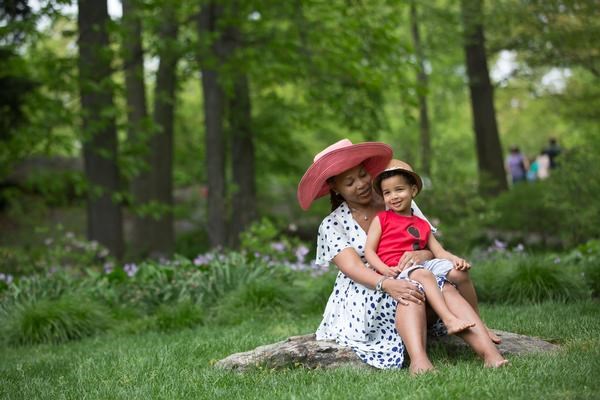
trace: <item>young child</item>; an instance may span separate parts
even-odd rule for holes
[[[447,328],[448,334],[456,334],[474,326],[474,323],[457,318],[449,309],[437,284],[437,277],[447,277],[452,281],[452,272],[470,268],[466,261],[446,251],[432,238],[431,229],[428,222],[412,214],[411,203],[422,188],[422,180],[407,163],[397,160],[392,160],[387,169],[375,177],[373,181],[374,190],[383,196],[387,211],[378,213],[369,228],[365,250],[365,256],[370,265],[382,275],[395,278],[409,278],[420,283],[424,288],[428,302]],[[431,250],[436,259],[427,261],[420,265],[411,264],[402,270],[398,267],[399,260],[406,251],[426,249]]]

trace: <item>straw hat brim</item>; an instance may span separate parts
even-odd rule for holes
[[[384,172],[391,171],[401,171],[412,176],[415,180],[417,188],[417,196],[421,192],[423,185],[422,179],[418,174],[413,171],[403,168],[396,167],[388,168],[380,171],[374,178],[373,181],[373,189],[382,197],[381,184],[381,176]]]
[[[307,210],[315,199],[319,198],[329,193],[328,179],[359,165],[363,164],[369,175],[374,176],[383,170],[388,164],[392,157],[393,153],[391,147],[383,143],[377,142],[364,142],[336,149],[327,153],[314,162],[307,170],[299,183],[297,191],[297,198],[302,209]]]

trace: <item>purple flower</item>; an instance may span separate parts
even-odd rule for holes
[[[202,254],[197,256],[193,261],[194,265],[198,266],[207,265],[212,261],[215,259],[214,254],[210,253],[207,253],[202,255]]]
[[[299,262],[303,262],[305,258],[309,251],[308,247],[307,247],[304,245],[300,245],[296,250],[295,254],[297,259]]]
[[[130,278],[131,277],[132,277],[137,273],[138,269],[137,265],[135,263],[131,263],[129,264],[125,264],[124,269],[124,270]]]
[[[13,280],[13,276],[10,274],[8,274],[0,273],[0,281],[4,281],[8,286]]]
[[[515,252],[523,252],[524,250],[524,245],[521,243],[520,243],[512,250]]]
[[[502,250],[506,249],[507,245],[506,243],[501,241],[497,239],[495,239],[494,242],[494,247],[497,249]]]
[[[556,257],[553,262],[556,264],[559,264],[561,262],[561,258],[560,257]]]
[[[271,243],[271,248],[278,252],[283,252],[285,249],[285,243],[281,242],[275,242]]]
[[[104,264],[104,273],[109,274],[113,271],[114,266],[112,262],[108,262]]]
[[[45,245],[48,246],[52,245],[53,241],[53,239],[51,238],[46,238],[44,241]]]

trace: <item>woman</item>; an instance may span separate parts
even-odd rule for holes
[[[433,366],[426,353],[427,316],[424,295],[416,283],[409,280],[386,280],[365,265],[364,250],[368,228],[376,213],[384,209],[382,200],[372,194],[371,177],[384,169],[392,157],[392,149],[385,144],[371,142],[355,144],[345,139],[330,146],[315,156],[313,164],[309,167],[299,184],[297,193],[300,206],[306,210],[315,199],[330,193],[333,211],[320,225],[317,243],[317,263],[323,265],[333,262],[340,270],[324,313],[324,317],[317,331],[317,340],[334,340],[343,345],[351,347],[362,360],[377,368],[401,368],[404,363],[404,347],[409,354],[411,375],[433,370]],[[440,279],[438,283],[451,312],[462,319],[475,322],[475,327],[459,334],[484,360],[486,367],[498,367],[508,362],[499,353],[477,314],[453,286]],[[406,252],[398,264],[402,267],[431,259],[433,254],[427,250]],[[413,202],[415,216],[425,217]]]

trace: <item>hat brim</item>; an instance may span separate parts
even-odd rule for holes
[[[377,142],[363,142],[334,150],[324,155],[316,161],[307,169],[298,186],[297,195],[298,201],[303,210],[307,210],[315,199],[319,198],[329,193],[329,186],[326,181],[332,177],[336,176],[343,172],[362,164],[370,175],[374,176],[383,170],[388,164],[392,157],[393,153],[391,147],[383,143]]]
[[[417,188],[417,196],[421,192],[423,185],[422,179],[418,174],[413,171],[397,167],[389,168],[381,170],[373,179],[373,189],[381,196],[383,196],[381,189],[381,176],[384,172],[391,171],[401,171],[407,174],[412,176],[415,180]]]

